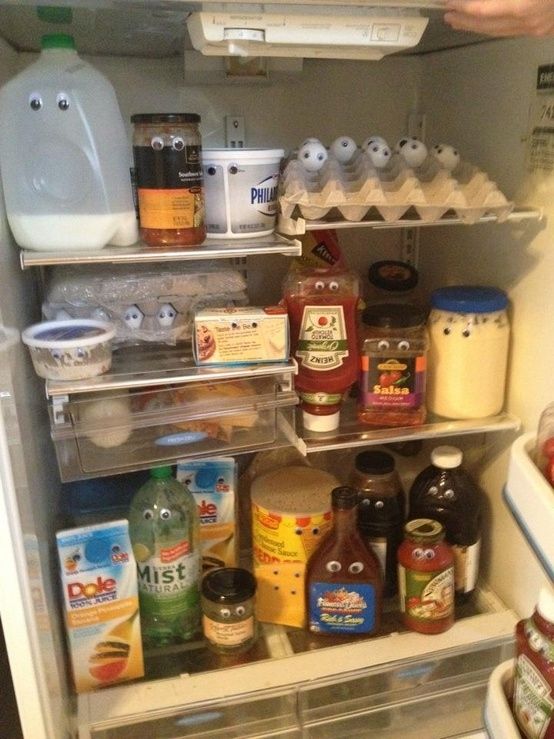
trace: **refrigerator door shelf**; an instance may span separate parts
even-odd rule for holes
[[[508,701],[508,696],[511,691],[515,660],[510,659],[497,666],[491,674],[488,685],[484,711],[484,723],[490,739],[520,739],[521,736],[514,719]]]
[[[512,445],[507,480],[503,494],[508,507],[526,539],[532,548],[549,577],[554,580],[554,514],[554,491],[533,461],[536,438],[535,433],[526,433],[518,438]]]

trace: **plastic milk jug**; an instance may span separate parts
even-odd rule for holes
[[[114,90],[108,80],[77,55],[72,37],[64,34],[52,34],[43,37],[39,59],[6,84],[0,91],[0,166],[8,221],[14,237],[21,247],[36,250],[82,250],[103,248],[107,243],[123,246],[137,242],[138,232],[130,179],[130,149]]]

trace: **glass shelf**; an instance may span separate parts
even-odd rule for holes
[[[22,269],[34,267],[76,264],[80,265],[110,263],[116,264],[135,263],[169,262],[190,260],[223,259],[240,258],[252,255],[280,254],[290,256],[297,256],[301,254],[301,243],[295,239],[289,239],[276,233],[263,238],[227,240],[209,239],[200,246],[191,248],[171,249],[160,249],[152,248],[141,242],[128,247],[107,246],[99,250],[70,252],[72,251],[42,251],[20,250],[20,260]]]

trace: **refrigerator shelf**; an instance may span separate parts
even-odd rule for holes
[[[213,737],[227,734],[240,724],[241,737],[275,736],[321,738],[343,736],[417,739],[424,725],[427,736],[452,736],[482,729],[482,707],[490,674],[496,665],[513,655],[513,631],[517,619],[514,613],[506,609],[490,590],[480,590],[472,610],[460,617],[449,631],[431,636],[404,631],[394,610],[384,616],[383,635],[373,638],[342,639],[340,645],[321,637],[318,644],[305,632],[263,624],[258,646],[246,655],[218,655],[210,652],[201,642],[168,649],[164,654],[147,654],[147,679],[78,696],[79,739],[127,739],[132,736],[170,736]],[[456,717],[445,707],[456,700]]]
[[[66,251],[44,251],[20,250],[21,268],[61,265],[84,265],[108,263],[115,264],[123,264],[172,262],[192,260],[243,258],[252,255],[280,254],[290,256],[299,256],[301,252],[301,242],[295,239],[290,239],[276,233],[268,237],[245,239],[208,239],[199,247],[175,249],[160,249],[149,247],[141,241],[129,247],[107,246],[100,250],[76,252]]]
[[[554,581],[554,497],[554,491],[533,461],[536,434],[532,432],[521,436],[512,444],[507,480],[503,493],[507,505],[523,534],[550,578]]]
[[[511,685],[513,676],[515,660],[511,658],[497,666],[492,673],[489,680],[485,702],[484,713],[484,721],[487,732],[490,739],[520,739],[521,735],[512,714],[507,697],[511,691]]]
[[[409,228],[454,225],[465,225],[461,218],[449,212],[436,221],[424,221],[417,217],[404,217],[398,220],[388,222],[383,219],[353,221],[339,220],[331,218],[315,220],[307,220],[303,218],[286,218],[280,214],[278,218],[278,231],[286,236],[303,235],[308,231],[322,229],[340,229],[363,228],[386,229]],[[515,208],[505,219],[500,219],[495,215],[485,214],[476,223],[517,222],[529,220],[541,220],[543,216],[542,209],[520,206]]]
[[[296,427],[299,435],[299,450],[305,455],[312,453],[336,449],[348,449],[386,443],[392,443],[461,435],[509,430],[519,430],[520,420],[511,414],[503,413],[483,419],[451,420],[430,415],[426,422],[420,426],[402,427],[372,427],[357,422],[355,401],[350,399],[343,404],[339,429],[332,432],[310,432],[303,430],[300,414],[298,415]]]

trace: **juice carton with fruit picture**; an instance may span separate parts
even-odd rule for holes
[[[136,564],[131,548],[127,520],[120,520],[61,531],[56,534],[66,615],[66,624],[75,688],[78,693],[140,677],[144,674],[137,585]]]

